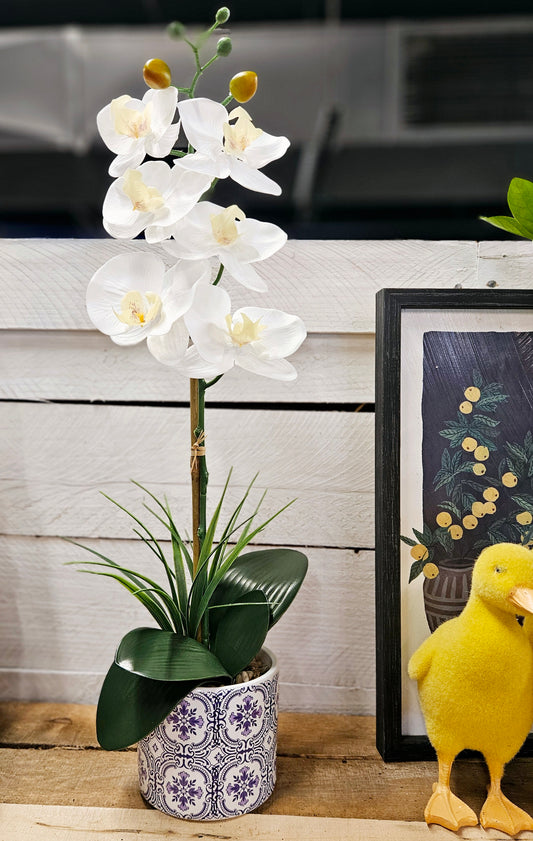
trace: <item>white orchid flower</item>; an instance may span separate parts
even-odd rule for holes
[[[128,169],[123,176],[112,183],[106,195],[103,206],[103,224],[105,229],[112,237],[132,239],[144,230],[146,240],[151,243],[159,242],[170,235],[170,227],[190,211],[212,182],[209,176],[183,169],[179,165],[172,167],[162,161],[149,161],[134,169]]]
[[[189,362],[198,361],[198,357],[210,364],[210,375],[225,373],[235,365],[252,372],[275,379],[289,381],[297,377],[296,368],[284,358],[296,351],[306,336],[305,326],[300,318],[277,310],[254,307],[247,307],[237,310],[232,316],[230,296],[223,288],[211,285],[198,285],[195,289],[193,305],[185,314],[184,319],[198,356],[188,349]]]
[[[171,255],[186,260],[217,257],[230,275],[243,285],[255,291],[266,291],[267,285],[251,264],[266,259],[278,251],[285,243],[287,239],[286,233],[276,225],[246,218],[244,213],[235,205],[225,208],[207,201],[201,201],[189,213],[171,228],[173,239],[164,241],[163,246]]]
[[[150,89],[140,101],[125,94],[113,100],[97,114],[97,124],[100,135],[109,149],[117,155],[109,167],[109,174],[116,178],[123,175],[127,169],[134,169],[142,163],[146,154],[156,158],[162,158],[168,155],[179,135],[180,123],[171,124],[176,111],[178,91],[174,86],[161,90]]]
[[[159,336],[169,332],[174,322],[182,317],[192,304],[196,284],[209,284],[211,277],[211,266],[208,261],[182,262],[167,271],[162,259],[158,256],[147,252],[135,252],[116,256],[107,261],[93,276],[88,286],[86,300],[88,315],[97,329],[110,336],[113,341],[120,345],[130,345],[138,343],[150,336]]]
[[[216,366],[201,358],[195,345],[189,346],[189,331],[186,325],[184,316],[175,322],[168,333],[163,335],[152,335],[148,337],[147,342],[148,349],[158,361],[177,370],[177,372],[187,377],[196,379],[201,378],[210,379],[216,377],[220,372]]]
[[[231,178],[246,188],[274,195],[281,195],[281,189],[277,183],[258,171],[268,163],[283,156],[290,144],[286,137],[275,137],[254,126],[248,113],[240,106],[228,113],[227,109],[221,104],[205,98],[194,98],[180,102],[178,108],[184,130],[189,142],[196,151],[180,159],[180,164],[192,170],[209,174],[213,178]]]

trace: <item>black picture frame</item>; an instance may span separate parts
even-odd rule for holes
[[[466,289],[438,290],[414,289],[382,289],[376,295],[376,398],[375,473],[376,487],[375,506],[376,528],[375,596],[376,601],[376,746],[385,761],[435,760],[435,753],[427,737],[423,735],[410,735],[402,731],[402,652],[400,530],[401,477],[400,468],[402,321],[407,311],[426,310],[438,312],[442,310],[493,311],[531,310],[531,330],[533,330],[533,290]],[[533,734],[529,734],[521,752],[522,756],[533,756]]]

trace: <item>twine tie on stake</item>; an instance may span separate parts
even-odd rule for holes
[[[198,457],[205,456],[206,449],[203,445],[206,437],[205,432],[202,430],[196,440],[191,446],[191,473],[196,469]]]

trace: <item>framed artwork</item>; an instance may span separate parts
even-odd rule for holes
[[[533,290],[418,290],[382,290],[377,294],[376,349],[376,634],[377,679],[377,746],[385,761],[434,758],[418,702],[416,683],[407,677],[408,659],[436,626],[459,613],[468,598],[473,563],[483,548],[493,543],[506,542],[533,544]],[[533,734],[522,749],[522,754],[533,755]]]

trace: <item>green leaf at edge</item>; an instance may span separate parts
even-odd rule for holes
[[[511,181],[508,190],[507,198],[510,210],[513,216],[517,221],[521,229],[526,231],[527,237],[533,239],[533,183],[525,179],[515,177]]]
[[[481,215],[480,219],[498,228],[515,235],[529,239],[533,239],[533,233],[531,236],[520,224],[514,217],[502,216],[485,217]]]

